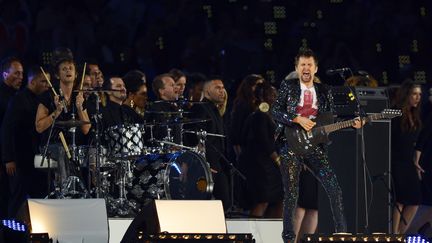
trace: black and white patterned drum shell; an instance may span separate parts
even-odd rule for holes
[[[144,145],[143,141],[144,137],[144,132],[145,130],[143,124],[122,124],[114,126],[108,128],[105,134],[105,139],[107,140],[108,152],[110,156],[119,157],[139,156],[143,153],[144,149]]]

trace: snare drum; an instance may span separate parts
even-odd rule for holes
[[[188,151],[179,151],[179,152],[167,154],[148,154],[135,161],[134,177],[132,185],[127,188],[127,195],[128,199],[136,201],[138,203],[144,203],[148,199],[156,199],[160,198],[180,200],[179,199],[201,200],[210,199],[213,188],[213,182],[208,164],[202,156],[194,152]]]
[[[141,155],[144,149],[143,139],[145,130],[143,124],[123,124],[109,127],[105,135],[105,139],[107,140],[109,155],[117,158],[121,158],[125,157],[128,158],[137,156]]]

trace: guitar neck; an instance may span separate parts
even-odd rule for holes
[[[344,121],[331,124],[320,127],[328,134],[335,131],[352,126],[354,123],[355,119],[351,119],[351,120]],[[371,114],[362,119],[366,123],[374,120],[378,120],[388,118],[393,118],[388,116],[390,115],[383,113],[374,113],[376,114]]]
[[[323,126],[322,127],[327,134],[331,133],[335,131],[349,127],[353,125],[354,123],[354,119],[350,119],[352,120],[349,120],[338,122],[331,124]]]

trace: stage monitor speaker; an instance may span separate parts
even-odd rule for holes
[[[31,228],[31,233],[48,233],[54,242],[80,242],[104,243],[108,242],[109,238],[108,220],[107,215],[105,200],[101,199],[29,199],[27,202],[27,208],[30,220]]]
[[[224,212],[222,204],[220,200],[205,200],[201,201],[195,200],[155,200],[156,211],[161,232],[178,233],[207,233],[222,234],[226,233],[226,226]]]
[[[196,233],[223,234],[227,233],[223,207],[220,200],[153,200],[146,204],[132,222],[125,234],[121,242],[137,242],[137,234],[153,234],[162,232],[173,233]]]
[[[329,148],[329,154],[330,162],[336,174],[343,193],[344,211],[347,222],[348,232],[357,233],[377,232],[390,233],[391,227],[391,205],[390,180],[391,126],[391,120],[381,120],[365,125],[364,130],[365,152],[367,166],[371,181],[367,176],[368,203],[370,203],[369,214],[369,224],[367,229],[365,229],[366,223],[363,168],[360,151],[361,143],[360,129],[354,129],[352,128],[341,130],[331,134],[330,138],[332,142]],[[333,233],[335,229],[327,195],[321,187],[319,193],[319,219],[318,232],[323,233]]]

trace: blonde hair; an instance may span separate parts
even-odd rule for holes
[[[224,99],[223,103],[217,105],[218,110],[220,115],[222,116],[224,115],[226,111],[228,98],[228,94],[225,88],[224,91]]]

